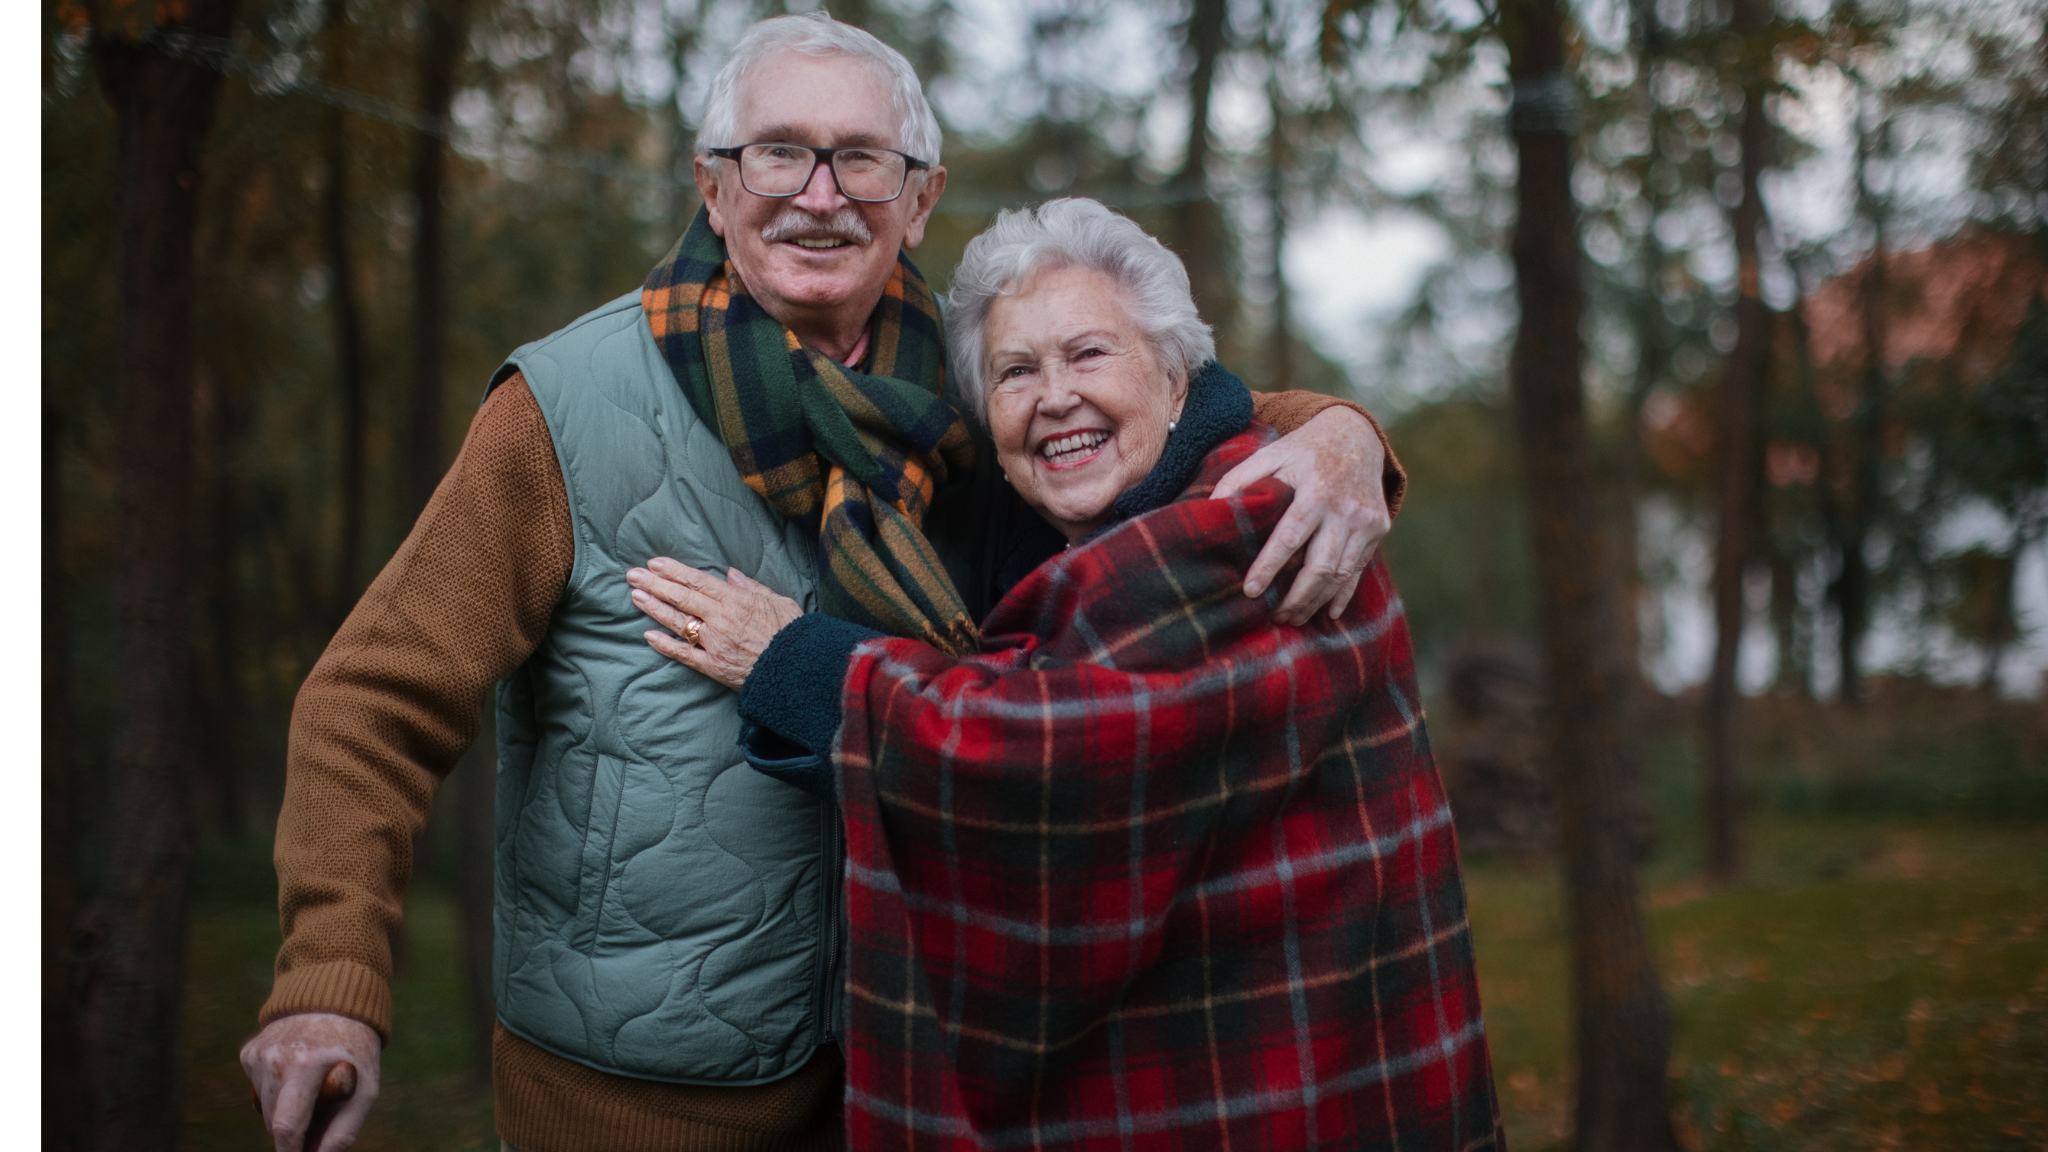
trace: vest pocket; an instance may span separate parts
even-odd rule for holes
[[[577,907],[570,935],[570,947],[586,955],[592,955],[597,947],[599,929],[613,871],[613,853],[624,790],[625,762],[600,753],[596,758],[588,811],[584,821],[585,835],[580,859]]]

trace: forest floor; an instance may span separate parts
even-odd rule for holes
[[[2048,836],[2039,825],[1773,818],[1752,823],[1748,875],[1742,886],[1711,892],[1684,861],[1655,860],[1646,875],[1653,930],[1675,1025],[1671,1083],[1681,1142],[1690,1150],[2048,1150]],[[1485,1012],[1510,1149],[1525,1152],[1567,1147],[1572,1105],[1567,963],[1558,885],[1553,869],[1478,858],[1467,863],[1468,888]]]
[[[1708,891],[1686,849],[1669,834],[1646,873],[1653,925],[1675,1024],[1672,1088],[1681,1137],[1688,1149],[2048,1150],[2048,830],[2032,823],[1768,817],[1752,823],[1749,878],[1732,890]],[[1523,1152],[1565,1147],[1571,1104],[1566,958],[1557,884],[1550,866],[1483,858],[1467,861],[1468,885],[1486,1016],[1510,1147]],[[266,1148],[235,1058],[267,988],[277,935],[266,851],[211,853],[193,927],[185,1041],[186,1119],[181,1146],[192,1151]],[[409,911],[405,962],[395,988],[397,1037],[385,1055],[384,1092],[359,1150],[495,1150],[488,1089],[468,1074],[452,905],[432,887],[415,892]]]

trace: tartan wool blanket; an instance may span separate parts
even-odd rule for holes
[[[861,645],[845,680],[836,762],[847,834],[847,1135],[853,1150],[1082,1149],[1360,1150],[1500,1148],[1501,1139],[1451,816],[1426,742],[1402,607],[1382,561],[1373,561],[1345,618],[1290,629],[1271,622],[1278,594],[1246,598],[1241,579],[1291,496],[1270,480],[1231,500],[1204,499],[1219,477],[1273,435],[1257,424],[1213,451],[1180,499],[1117,526],[1041,565],[984,620],[981,654],[954,659],[913,641],[886,638]]]

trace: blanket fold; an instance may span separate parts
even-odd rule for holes
[[[1277,595],[1244,597],[1241,578],[1290,497],[1271,480],[1225,502],[1206,498],[1215,481],[1272,436],[1257,425],[1214,450],[1180,500],[1134,518],[1044,564],[1009,593],[983,624],[982,654],[958,659],[905,639],[872,640],[858,648],[846,680],[835,762],[848,834],[848,1145],[865,1150],[1018,1148],[1287,1150],[1497,1147],[1500,1140],[1454,836],[1424,731],[1401,604],[1382,563],[1372,564],[1346,617],[1297,629],[1272,624]]]

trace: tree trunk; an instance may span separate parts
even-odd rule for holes
[[[685,83],[687,65],[700,33],[696,21],[677,19],[670,25],[669,52],[673,81],[673,89],[664,109],[669,135],[670,172],[669,213],[670,229],[661,236],[661,243],[667,245],[686,231],[697,209],[697,196],[692,176],[695,134],[682,112],[678,97]]]
[[[1275,392],[1293,388],[1291,300],[1284,265],[1287,230],[1286,175],[1292,163],[1286,136],[1287,111],[1280,84],[1278,46],[1267,45],[1269,74],[1267,88],[1270,123],[1266,159],[1265,185],[1269,222],[1269,278],[1273,294],[1266,385]]]
[[[192,435],[192,268],[200,152],[216,103],[220,74],[112,33],[93,38],[94,62],[118,122],[117,290],[119,326],[116,500],[122,559],[117,607],[121,636],[110,780],[109,855],[96,898],[81,922],[83,989],[82,1032],[89,1098],[87,1147],[117,1152],[172,1149],[178,1133],[177,1042],[194,843],[186,774],[190,667],[185,644]],[[202,35],[225,36],[232,20],[233,0],[191,0],[183,6],[185,28]]]
[[[1797,558],[1790,530],[1773,534],[1770,562],[1771,596],[1770,616],[1775,650],[1772,690],[1775,695],[1796,694],[1800,691],[1798,617]]]
[[[1573,117],[1558,0],[1518,0],[1501,11],[1516,96],[1512,120],[1519,164],[1513,255],[1521,316],[1509,368],[1533,522],[1532,538],[1545,663],[1545,753],[1558,814],[1572,958],[1577,1066],[1576,1146],[1584,1152],[1664,1152],[1675,1148],[1665,1077],[1671,1025],[1646,932],[1634,866],[1628,797],[1634,754],[1619,705],[1632,688],[1626,659],[1620,650],[1617,583],[1600,530],[1596,474],[1581,385],[1581,261],[1570,185]]]
[[[417,213],[413,252],[414,325],[413,394],[409,491],[413,515],[422,510],[441,477],[443,466],[443,401],[447,320],[444,193],[448,115],[465,40],[465,0],[426,0],[419,69],[421,109],[436,130],[415,133],[412,182]]]
[[[46,366],[43,372],[42,456],[41,657],[42,920],[41,987],[42,1147],[53,1152],[68,1152],[78,1146],[80,1103],[78,1035],[66,967],[66,946],[77,911],[76,819],[71,760],[67,580],[63,562],[63,409]]]
[[[1638,354],[1631,384],[1625,399],[1617,452],[1616,524],[1620,527],[1615,559],[1621,582],[1620,624],[1623,650],[1633,676],[1641,653],[1639,614],[1644,585],[1639,560],[1639,512],[1648,460],[1642,425],[1645,402],[1668,368],[1670,344],[1658,290],[1667,256],[1654,228],[1669,198],[1656,191],[1645,165],[1641,196],[1649,210],[1639,252],[1641,283],[1633,317]],[[1631,0],[1632,30],[1637,58],[1635,98],[1653,134],[1662,120],[1650,81],[1654,66],[1664,52],[1664,38],[1653,0]]]
[[[494,698],[487,696],[479,738],[459,764],[452,782],[456,824],[454,882],[460,927],[473,1074],[487,1083],[490,1073],[495,1012],[492,979],[494,887],[494,817],[496,753]]]
[[[234,381],[215,367],[199,374],[198,408],[203,420],[198,429],[202,465],[195,470],[207,510],[200,530],[206,552],[197,569],[208,642],[203,659],[195,659],[194,681],[202,690],[195,709],[203,728],[193,745],[206,764],[203,780],[219,831],[228,842],[239,843],[245,834],[244,805],[245,728],[250,711],[243,689],[239,662],[242,614],[247,608],[239,594],[237,558],[242,521],[234,462],[244,423]]]
[[[1781,321],[1790,326],[1795,374],[1795,425],[1817,454],[1817,466],[1809,495],[1814,503],[1801,509],[1790,529],[1795,538],[1787,546],[1793,557],[1790,593],[1792,603],[1788,646],[1781,648],[1780,684],[1808,702],[1814,699],[1814,658],[1820,619],[1825,610],[1825,601],[1808,606],[1797,591],[1798,565],[1811,562],[1811,551],[1796,538],[1802,520],[1809,526],[1817,522],[1822,540],[1835,536],[1836,510],[1829,478],[1829,456],[1825,417],[1820,412],[1815,391],[1809,329],[1806,322],[1808,293],[1803,283],[1795,283],[1796,299]]]
[[[194,714],[199,727],[191,745],[205,767],[194,773],[195,815],[211,809],[215,828],[227,843],[241,844],[247,832],[251,706],[243,677],[243,626],[252,609],[242,584],[243,535],[249,528],[241,464],[249,413],[242,360],[202,337],[195,351],[195,488],[200,509],[195,539],[203,542],[192,573],[199,587],[198,609],[203,615],[205,642],[194,656]],[[245,207],[235,193],[248,171],[214,169],[210,194],[200,206],[203,242],[195,261],[195,278],[204,283],[228,269],[240,231],[236,217]]]
[[[340,447],[342,519],[331,614],[336,628],[356,602],[366,519],[366,441],[367,407],[362,313],[350,256],[349,195],[350,162],[347,144],[345,114],[338,106],[323,110],[323,152],[326,181],[321,204],[322,236],[330,275],[336,361],[336,389],[342,412]],[[345,0],[324,0],[326,72],[328,82],[341,89],[349,86]]]
[[[1638,517],[1648,460],[1643,431],[1644,407],[1651,392],[1661,379],[1669,357],[1660,304],[1655,295],[1655,278],[1660,275],[1665,256],[1653,233],[1645,236],[1641,257],[1645,282],[1635,321],[1638,354],[1631,386],[1624,402],[1617,454],[1616,521],[1618,532],[1614,556],[1620,584],[1619,624],[1622,638],[1621,647],[1634,670],[1643,645],[1638,617],[1644,585],[1638,557],[1640,544]]]
[[[1722,884],[1734,882],[1742,871],[1741,828],[1740,699],[1736,676],[1744,622],[1744,587],[1750,522],[1752,434],[1771,338],[1771,313],[1761,297],[1759,239],[1765,217],[1758,190],[1768,130],[1763,107],[1766,55],[1759,57],[1765,0],[1733,0],[1731,35],[1739,42],[1744,106],[1739,129],[1741,198],[1733,212],[1732,227],[1738,259],[1737,338],[1723,375],[1715,441],[1718,528],[1713,583],[1716,641],[1705,697],[1707,843],[1705,852],[1709,877]]]
[[[1841,544],[1841,568],[1835,587],[1839,616],[1839,652],[1842,699],[1856,705],[1864,699],[1861,647],[1871,619],[1870,575],[1866,553],[1867,539],[1880,502],[1884,415],[1888,385],[1884,362],[1886,331],[1884,311],[1887,286],[1887,246],[1885,214],[1870,187],[1871,132],[1885,133],[1882,114],[1873,130],[1862,127],[1862,95],[1859,91],[1856,168],[1858,208],[1873,227],[1874,247],[1861,288],[1866,360],[1863,394],[1849,424],[1851,483]]]
[[[1185,42],[1194,59],[1188,84],[1190,109],[1183,166],[1171,185],[1175,194],[1173,245],[1186,264],[1198,313],[1223,335],[1235,314],[1235,295],[1230,276],[1226,226],[1219,206],[1209,194],[1206,172],[1210,154],[1210,108],[1218,63],[1225,47],[1228,11],[1227,0],[1193,0]]]

